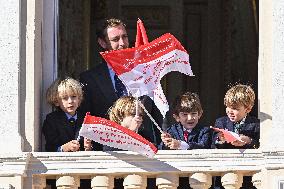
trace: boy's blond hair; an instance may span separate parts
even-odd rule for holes
[[[136,98],[131,96],[122,96],[124,97],[120,97],[108,111],[109,117],[110,120],[115,122],[119,124],[121,124],[121,123],[126,116],[131,116],[131,115],[135,116],[136,112]],[[141,107],[139,105],[139,112],[143,112]]]
[[[198,112],[200,116],[201,115],[203,114],[203,111],[199,97],[196,93],[187,92],[177,97],[176,98],[173,104],[173,110],[172,110],[174,115],[179,115],[180,112]]]
[[[238,84],[232,87],[226,92],[224,100],[224,105],[227,107],[236,107],[240,105],[242,105],[246,108],[251,108],[254,106],[255,96],[254,90],[253,90],[251,86],[248,85]]]
[[[49,104],[55,107],[59,106],[59,99],[64,97],[66,95],[74,95],[78,96],[79,102],[79,106],[83,98],[83,93],[81,84],[76,80],[72,78],[68,77],[64,78],[59,78],[55,80],[47,90],[46,97]]]

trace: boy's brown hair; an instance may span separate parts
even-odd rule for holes
[[[240,105],[242,105],[246,108],[251,108],[254,106],[255,96],[255,95],[254,91],[251,86],[247,85],[239,84],[236,85],[231,87],[226,93],[224,99],[224,105],[227,107],[236,107]]]
[[[63,96],[67,94],[70,95],[70,94],[78,96],[79,101],[80,103],[83,99],[83,92],[81,84],[76,80],[72,78],[68,77],[64,78],[59,78],[55,80],[47,90],[46,96],[47,102],[51,105],[55,107],[58,107],[59,99],[63,97]]]
[[[126,116],[131,116],[131,115],[135,116],[136,112],[136,98],[131,96],[122,96],[124,97],[120,97],[109,110],[108,112],[110,120],[115,122],[119,124],[121,124],[121,123]],[[143,112],[141,107],[139,105],[139,112]]]
[[[183,94],[176,97],[172,106],[173,106],[172,113],[175,115],[179,115],[180,112],[198,112],[200,116],[201,115],[203,114],[203,111],[199,97],[196,93],[187,92]]]

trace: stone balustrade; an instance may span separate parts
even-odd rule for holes
[[[92,189],[112,189],[114,186],[114,178],[124,178],[123,185],[125,189],[146,189],[147,183],[147,178],[155,178],[158,189],[177,189],[179,182],[179,177],[188,177],[190,186],[194,189],[208,189],[212,183],[212,177],[217,176],[221,176],[221,182],[225,189],[236,189],[240,188],[244,176],[252,176],[252,182],[257,189],[261,189],[262,174],[262,170],[267,169],[283,169],[283,164],[284,156],[283,152],[262,152],[259,150],[248,149],[249,150],[190,150],[186,151],[178,150],[159,151],[154,158],[148,158],[133,152],[126,152],[122,151],[114,152],[83,152],[63,153],[35,152],[16,154],[2,154],[0,157],[0,188],[23,188],[44,189],[46,186],[46,179],[56,179],[56,185],[58,189],[77,189],[80,185],[80,179],[90,179]]]

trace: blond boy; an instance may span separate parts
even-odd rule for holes
[[[215,123],[215,127],[235,132],[240,135],[240,140],[235,141],[230,143],[227,142],[221,133],[215,133],[213,140],[213,147],[218,148],[257,148],[259,145],[259,139],[260,135],[259,130],[259,120],[255,117],[248,115],[252,109],[254,105],[255,98],[255,94],[251,86],[247,85],[237,84],[229,89],[226,93],[224,100],[224,104],[226,107],[226,112],[227,116],[223,117],[217,119]]]
[[[84,116],[77,110],[83,98],[82,88],[80,83],[74,79],[68,77],[61,79],[61,78],[54,81],[48,89],[46,94],[47,102],[55,108],[55,110],[47,115],[44,121],[42,130],[45,137],[46,143],[45,145],[46,151],[55,152],[72,152],[82,150],[91,150],[92,146],[91,141],[86,139],[77,141],[78,133],[82,124]]]

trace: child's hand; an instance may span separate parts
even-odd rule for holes
[[[240,135],[240,139],[243,141],[235,141],[231,143],[232,145],[237,146],[243,146],[247,144],[250,144],[252,140],[251,138],[245,135]]]
[[[88,139],[89,138],[84,138],[84,145],[85,151],[91,151],[93,148],[92,144],[92,140]]]
[[[218,136],[219,141],[224,142],[226,141],[223,133],[219,132],[218,132],[217,136]]]
[[[142,116],[134,116],[132,120],[131,119],[131,124],[128,129],[132,130],[133,131],[137,132],[142,123],[143,119]]]
[[[181,143],[181,141],[177,140],[172,138],[171,142],[169,142],[169,145],[166,145],[171,149],[176,149],[174,150],[180,149]]]
[[[172,138],[170,134],[165,132],[161,134],[161,138],[163,143],[167,146],[170,145],[170,144],[172,140]]]
[[[66,143],[63,145],[62,144],[62,148],[63,152],[70,152],[70,151],[74,152],[79,150],[80,145],[78,141],[77,140],[74,140],[70,141]]]

